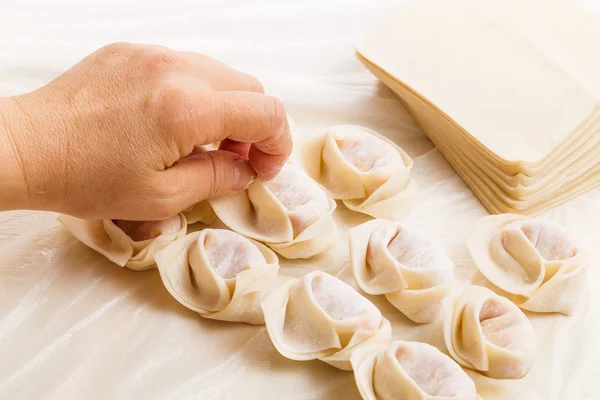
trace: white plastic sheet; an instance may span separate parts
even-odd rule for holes
[[[15,399],[359,399],[352,375],[319,362],[295,362],[282,358],[273,347],[263,327],[206,320],[177,303],[163,287],[157,271],[135,272],[115,266],[71,237],[58,223],[54,214],[23,211],[0,213],[0,398]],[[26,0],[0,3],[0,95],[14,94],[40,87],[91,51],[114,40],[156,43],[179,49],[203,52],[259,77],[269,92],[282,98],[297,125],[297,135],[339,123],[362,124],[392,138],[414,158],[420,199],[409,221],[440,241],[456,264],[456,274],[462,283],[479,279],[464,242],[473,229],[475,220],[487,213],[389,91],[378,83],[354,58],[352,45],[369,26],[402,2],[390,0],[321,0],[287,1],[276,0],[196,1],[189,0],[103,1],[60,0],[49,2]],[[544,215],[567,226],[593,255],[587,288],[581,307],[574,316],[530,314],[540,342],[533,369],[523,380],[510,382],[477,379],[478,389],[485,399],[596,399],[600,390],[600,294],[597,288],[600,275],[600,190],[595,190]],[[282,262],[282,279],[298,276],[315,268],[337,274],[348,262],[347,242],[343,241],[332,252],[309,261]],[[375,301],[393,325],[395,339],[423,339],[426,327],[414,325],[381,297]],[[336,217],[344,229],[368,219],[340,206]]]

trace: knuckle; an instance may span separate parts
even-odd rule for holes
[[[114,66],[123,61],[130,59],[134,53],[135,45],[125,42],[116,42],[107,45],[101,48],[90,56],[91,59],[103,66],[108,65]]]
[[[259,79],[253,76],[249,75],[250,90],[259,93],[264,94],[265,92],[264,88],[262,84]]]
[[[182,62],[181,59],[176,52],[168,49],[159,48],[155,51],[151,51],[145,54],[145,61],[146,67],[150,72],[155,73],[164,73],[176,69],[178,65]]]
[[[180,84],[171,81],[158,84],[156,88],[151,91],[146,102],[147,113],[164,137],[169,142],[176,142],[179,148],[186,154],[191,151],[200,134],[207,139],[207,143],[211,141],[210,137],[214,135],[216,124],[213,111],[214,105],[210,93],[197,89],[191,90]]]
[[[216,65],[220,66],[225,64],[207,55],[201,53],[193,52],[186,52],[186,54],[188,54],[192,56],[200,65]]]
[[[100,49],[102,51],[109,53],[117,53],[126,51],[130,50],[133,46],[131,43],[125,42],[115,42],[110,44],[109,44]]]
[[[178,85],[167,83],[161,85],[154,90],[150,98],[150,103],[151,113],[166,133],[172,132],[178,129],[183,121],[187,120],[190,110],[190,102],[189,97],[182,88]]]
[[[221,157],[220,153],[214,152],[206,153],[208,164],[211,174],[208,175],[207,187],[205,193],[205,198],[211,198],[222,192],[228,183],[228,177],[227,173],[228,169],[226,165],[223,157]]]

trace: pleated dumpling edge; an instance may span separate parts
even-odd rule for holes
[[[473,400],[477,398],[475,384],[467,374],[456,362],[436,348],[426,343],[403,341],[395,341],[388,345],[378,345],[366,346],[354,353],[351,358],[356,384],[363,400],[379,400],[392,399],[415,400],[442,399],[451,400]]]
[[[289,163],[284,165],[278,176],[267,182],[258,180],[247,189],[232,195],[211,199],[210,203],[214,211],[221,221],[231,229],[245,236],[264,243],[284,257],[292,259],[301,258],[305,259],[329,250],[339,242],[337,227],[332,214],[336,208],[336,203],[317,182],[313,180],[297,165]]]
[[[454,282],[454,265],[442,247],[432,241],[418,229],[402,223],[376,219],[362,224],[349,230],[350,262],[352,274],[359,287],[366,293],[372,295],[385,295],[389,302],[414,322],[427,323],[435,319],[440,307],[441,301],[449,292]]]
[[[86,220],[66,215],[60,215],[58,219],[71,233],[77,239],[90,248],[101,254],[117,265],[137,271],[155,268],[154,255],[168,245],[186,234],[187,230],[187,221],[183,212],[165,221],[138,221]]]
[[[532,324],[522,310],[509,300],[484,287],[478,286],[469,286],[460,293],[445,298],[442,302],[442,306],[437,325],[442,327],[443,340],[450,355],[460,364],[468,368],[473,369],[488,377],[498,379],[519,379],[526,375],[532,367],[537,345],[537,339]]]
[[[277,256],[267,247],[228,230],[216,229],[206,229],[188,235],[170,245],[156,255],[156,261],[164,286],[175,299],[187,308],[197,312],[205,318],[234,322],[242,322],[259,325],[264,323],[263,315],[260,306],[261,301],[274,289],[276,277],[279,269]]]
[[[505,293],[507,297],[520,307],[527,310],[537,312],[557,312],[567,315],[573,314],[583,291],[585,280],[585,272],[588,261],[587,254],[567,230],[553,221],[536,219],[514,214],[502,214],[481,218],[475,231],[468,240],[468,247],[476,266],[488,281]]]
[[[295,157],[311,177],[324,186],[333,198],[342,200],[349,209],[378,218],[400,221],[405,219],[412,209],[415,198],[416,186],[410,175],[413,163],[409,155],[391,140],[366,127],[351,125],[340,125],[330,127],[319,133],[299,138]]]
[[[313,271],[300,278],[288,281],[267,298],[261,305],[265,316],[265,321],[268,333],[275,347],[284,357],[295,360],[309,360],[318,359],[342,370],[352,370],[350,359],[354,351],[366,345],[388,343],[391,339],[391,326],[388,320],[384,318],[377,307],[347,284],[332,276],[320,271]]]

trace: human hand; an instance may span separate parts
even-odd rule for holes
[[[174,51],[158,46],[116,43],[96,51],[46,86],[30,93],[0,100],[0,150],[12,154],[0,175],[0,182],[5,181],[0,209],[23,208],[55,211],[87,219],[157,220],[167,218],[204,199],[245,189],[257,176],[266,179],[274,178],[292,151],[292,142],[285,111],[280,101],[264,94],[262,86],[257,79],[200,54]],[[220,150],[204,151],[200,146],[221,140]]]

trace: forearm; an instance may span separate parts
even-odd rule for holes
[[[31,208],[30,198],[28,191],[21,158],[15,137],[23,134],[23,129],[26,129],[26,123],[13,98],[0,98],[0,158],[2,162],[0,166],[0,211],[18,209],[26,209]]]

